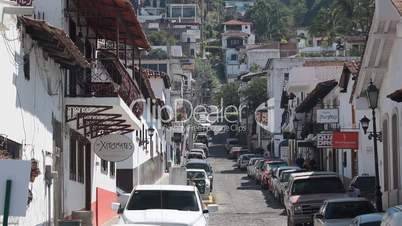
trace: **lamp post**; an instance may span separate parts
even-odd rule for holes
[[[377,139],[378,140],[382,141],[382,134],[381,132],[377,132],[376,124],[376,120],[375,109],[377,108],[378,104],[378,100],[379,92],[378,88],[374,85],[372,81],[370,81],[370,83],[366,91],[366,94],[369,102],[369,106],[372,110],[373,130],[373,131],[369,133],[368,137],[370,140],[373,139],[374,151],[374,156],[376,183],[376,207],[378,211],[382,211],[382,195],[379,178],[378,155]],[[367,128],[368,130],[370,120],[365,116],[360,120],[360,122],[364,132],[364,134],[367,134]]]
[[[141,184],[140,183],[140,169],[141,167],[139,159],[139,150],[137,150],[137,185]],[[151,126],[148,130],[148,134],[152,142],[152,137],[154,134],[155,129],[152,127]],[[145,136],[143,141],[142,139],[139,143],[140,147],[141,146],[145,144],[148,144],[148,141],[146,137]]]

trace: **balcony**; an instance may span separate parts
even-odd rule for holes
[[[68,84],[69,84],[66,101],[66,121],[85,136],[93,138],[102,135],[114,132],[127,133],[140,128],[140,117],[143,113],[144,107],[144,103],[136,103],[134,102],[142,97],[141,92],[136,83],[122,64],[110,52],[98,52],[98,62],[95,69],[85,71],[79,70],[73,70],[70,74]]]

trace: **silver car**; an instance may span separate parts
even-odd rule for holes
[[[255,171],[255,166],[258,161],[264,159],[261,157],[254,157],[256,158],[251,158],[249,161],[248,165],[247,166],[247,176],[251,178],[253,178]]]
[[[300,170],[300,167],[296,166],[282,166],[277,168],[276,168],[274,172],[275,172],[272,176],[272,184],[271,188],[275,198],[278,199],[279,197],[279,189],[280,179],[283,172],[287,170]]]

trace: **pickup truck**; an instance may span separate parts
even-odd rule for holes
[[[320,209],[325,200],[330,199],[348,197],[341,179],[333,172],[307,172],[303,173],[299,173],[291,174],[289,181],[288,188],[284,195],[284,200],[287,216],[288,226],[293,226],[297,224],[309,224],[313,223],[313,217]]]

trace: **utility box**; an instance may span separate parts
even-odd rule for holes
[[[174,185],[187,185],[187,179],[186,168],[182,166],[174,166],[170,168],[169,179],[169,184]]]

